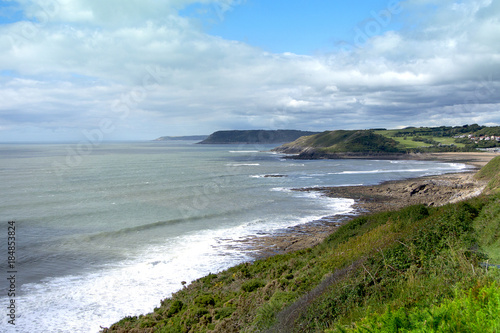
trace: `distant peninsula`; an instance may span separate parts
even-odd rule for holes
[[[223,131],[219,131],[215,132],[199,143],[202,144],[265,144],[284,143],[293,141],[303,136],[308,136],[320,133],[319,132],[315,132],[295,130],[227,130]]]
[[[209,135],[195,135],[191,136],[163,136],[156,139],[153,141],[187,141],[185,140],[196,141],[205,140],[208,136]]]

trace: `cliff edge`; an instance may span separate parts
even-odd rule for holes
[[[228,130],[224,131],[217,131],[204,140],[199,143],[202,144],[269,144],[290,142],[296,140],[302,136],[307,136],[319,133],[318,132],[314,132],[295,130]]]

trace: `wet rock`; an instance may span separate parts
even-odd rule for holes
[[[415,188],[410,192],[410,196],[412,196],[420,192],[426,188],[426,185],[424,184],[422,184],[420,185]]]

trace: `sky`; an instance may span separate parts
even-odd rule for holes
[[[370,0],[339,1],[335,0],[59,0],[2,0],[0,7],[0,142],[37,141],[62,141],[151,140],[161,136],[199,135],[227,129],[296,129],[322,131],[339,129],[400,128],[408,126],[457,126],[467,124],[500,125],[500,0]]]

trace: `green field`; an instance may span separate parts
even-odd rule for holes
[[[433,145],[422,142],[412,141],[411,138],[395,137],[391,138],[395,140],[403,146],[403,148],[408,149],[424,147],[430,147]]]
[[[430,147],[434,145],[427,143],[419,141],[412,141],[416,136],[407,135],[403,137],[401,136],[393,136],[401,130],[378,130],[374,132],[376,133],[395,140],[401,144],[405,149],[409,149],[425,147]],[[466,147],[466,145],[462,143],[457,143],[453,137],[434,136],[428,135],[419,136],[420,138],[432,140],[447,146],[452,145],[461,148]]]

